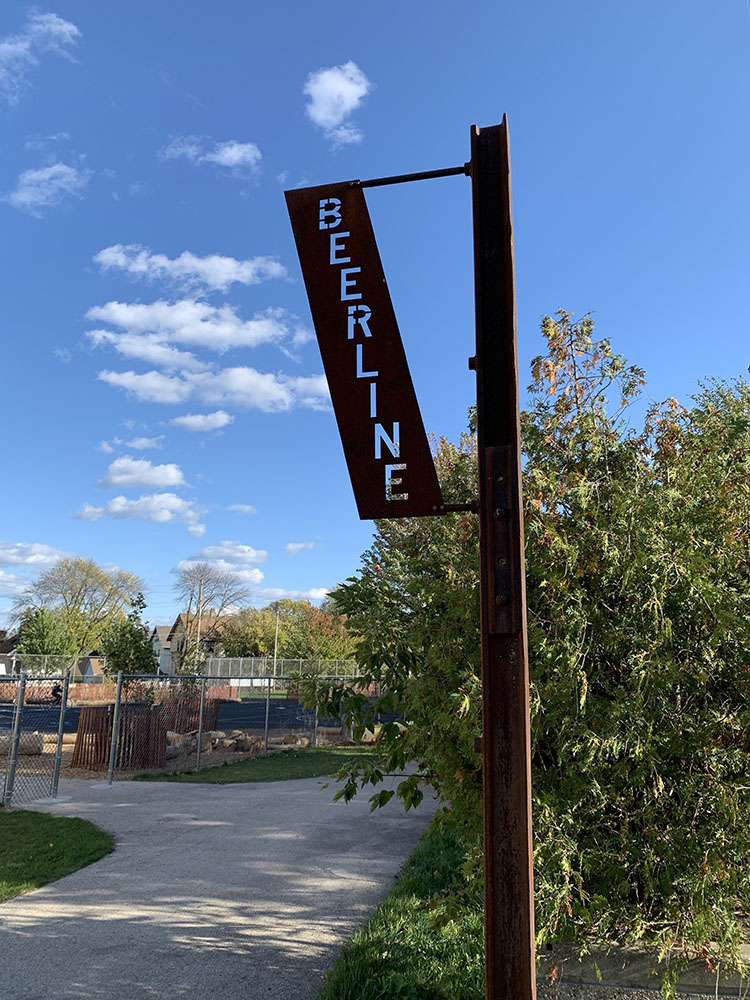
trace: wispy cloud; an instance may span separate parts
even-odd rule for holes
[[[285,555],[294,556],[305,550],[313,550],[315,542],[311,541],[306,541],[302,542],[289,542],[284,548]]]
[[[186,250],[174,259],[162,254],[152,253],[148,248],[135,244],[124,245],[116,244],[102,250],[94,256],[93,261],[99,265],[102,271],[119,270],[137,278],[149,281],[169,280],[186,289],[202,289],[226,292],[232,283],[254,285],[270,279],[287,277],[286,268],[273,258],[261,256],[242,260],[216,254],[200,257]]]
[[[225,506],[225,510],[232,512],[249,515],[257,513],[257,509],[253,505],[247,504],[233,504]]]
[[[182,351],[166,344],[156,335],[144,335],[128,333],[121,334],[103,330],[92,330],[87,333],[88,338],[94,346],[110,345],[121,355],[148,363],[169,371],[203,371],[209,366],[189,352]]]
[[[218,545],[208,546],[202,549],[188,559],[182,561],[174,568],[178,571],[188,568],[198,563],[208,563],[215,569],[233,574],[241,582],[254,586],[262,582],[264,575],[255,564],[266,562],[267,552],[263,550],[256,550],[251,546],[232,541],[222,541]]]
[[[96,520],[107,518],[122,519],[133,519],[162,524],[173,522],[186,523],[188,532],[195,537],[201,537],[205,532],[205,525],[199,520],[205,511],[193,501],[184,500],[172,492],[144,495],[137,499],[130,500],[123,496],[115,497],[99,508],[86,503],[76,515],[79,519]]]
[[[136,437],[129,441],[124,442],[124,445],[135,450],[162,449],[161,443],[164,437],[163,435],[152,437]]]
[[[30,587],[30,581],[11,573],[6,573],[0,569],[0,597],[18,597]]]
[[[147,459],[135,459],[130,456],[123,456],[113,461],[109,466],[106,476],[100,481],[100,485],[104,487],[164,489],[165,488],[185,485],[183,473],[179,466],[175,464],[168,464],[154,465]]]
[[[305,113],[312,122],[323,130],[328,139],[336,145],[342,145],[360,142],[363,136],[360,130],[348,120],[353,112],[357,110],[365,97],[372,90],[372,85],[360,68],[351,60],[342,65],[324,68],[309,74],[302,92],[309,98]]]
[[[206,136],[178,136],[173,138],[167,146],[159,152],[159,157],[164,160],[186,159],[194,164],[208,164],[227,169],[235,176],[244,177],[256,175],[259,171],[262,157],[259,148],[252,142],[240,142],[234,139],[222,142],[217,142]]]
[[[0,94],[10,106],[16,105],[29,83],[30,71],[37,66],[41,53],[50,52],[70,58],[70,50],[81,36],[80,30],[72,23],[55,14],[32,10],[20,32],[0,38]]]
[[[15,190],[5,195],[2,199],[14,207],[36,217],[41,217],[46,209],[57,207],[67,198],[79,196],[91,177],[91,172],[83,168],[72,167],[61,162],[57,162],[49,166],[25,171],[20,174]]]
[[[219,429],[233,422],[235,418],[224,411],[220,410],[207,414],[188,414],[174,418],[167,422],[171,425],[178,426],[189,431],[196,432],[205,432]]]
[[[325,377],[321,375],[292,378],[288,376],[259,372],[254,368],[239,366],[209,373],[184,373],[180,376],[167,376],[156,371],[140,374],[133,371],[119,372],[104,370],[97,373],[100,380],[123,389],[142,402],[181,403],[193,398],[208,406],[215,405],[244,409],[253,408],[269,413],[290,411],[297,407],[319,410],[329,409],[329,394]]]

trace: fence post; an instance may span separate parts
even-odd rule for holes
[[[317,747],[318,745],[318,729],[319,713],[318,706],[316,703],[315,710],[314,733],[314,746]]]
[[[10,807],[14,785],[23,711],[25,697],[26,673],[22,671],[20,677],[16,698],[16,702],[11,742],[11,746],[6,783],[5,796],[5,806]]]
[[[65,671],[62,695],[60,707],[60,713],[58,729],[58,735],[52,789],[51,798],[57,798],[58,790],[63,744],[64,726],[67,705],[67,701],[71,669],[69,668]]]
[[[123,682],[123,672],[119,670],[117,680],[116,701],[115,703],[109,764],[108,781],[109,786],[113,783],[119,728],[121,701],[121,697]]]
[[[201,693],[197,747],[196,766],[196,772],[200,771],[202,740],[204,720],[206,677],[201,678]]]
[[[268,757],[269,727],[270,699],[271,690],[271,686],[273,682],[271,677],[267,677],[268,682],[266,694],[265,716],[264,729],[264,756]]]

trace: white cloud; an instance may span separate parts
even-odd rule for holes
[[[116,269],[147,281],[170,280],[185,288],[202,288],[226,292],[232,283],[254,285],[269,279],[287,277],[286,268],[273,258],[263,256],[241,260],[216,254],[200,257],[185,251],[173,260],[163,254],[153,254],[148,248],[133,244],[127,245],[117,244],[106,248],[95,255],[92,260],[99,265],[102,271]]]
[[[100,486],[125,488],[142,487],[156,489],[185,485],[183,474],[179,466],[175,464],[154,465],[147,459],[135,459],[129,456],[124,456],[115,460],[110,464],[107,474],[100,482]]]
[[[218,545],[208,546],[186,560],[182,561],[174,568],[178,571],[189,568],[197,563],[207,563],[216,569],[222,572],[230,573],[243,583],[255,586],[262,582],[264,575],[254,564],[265,562],[268,553],[263,550],[255,550],[253,547],[232,541],[222,541]]]
[[[248,515],[257,513],[257,509],[253,505],[247,504],[232,504],[225,507],[225,510]]]
[[[113,453],[114,449],[110,443],[105,440],[102,440],[97,447],[97,451],[98,450],[105,454],[109,454]]]
[[[177,136],[158,154],[162,160],[186,159],[195,164],[210,164],[229,169],[236,176],[254,175],[258,173],[262,157],[259,148],[253,143],[232,140],[217,142],[205,136]]]
[[[86,503],[76,517],[87,520],[97,520],[105,518],[124,519],[135,519],[162,524],[173,522],[186,523],[188,532],[196,537],[203,536],[206,526],[199,521],[204,511],[193,501],[184,500],[173,493],[156,493],[142,496],[134,501],[122,496],[115,497],[99,508]]]
[[[30,566],[35,568],[50,566],[68,554],[62,551],[41,543],[13,543],[0,540],[0,565]]]
[[[362,140],[362,132],[347,120],[352,113],[357,110],[365,96],[371,91],[372,85],[365,75],[351,59],[343,65],[325,68],[309,74],[302,92],[310,99],[305,110],[309,119],[323,130],[327,137],[337,145],[351,144]]]
[[[39,63],[38,55],[44,52],[52,52],[69,57],[69,50],[81,36],[81,32],[75,25],[53,13],[48,13],[32,10],[20,33],[0,38],[0,95],[11,105],[16,105],[28,83],[29,71]]]
[[[229,304],[217,307],[192,299],[183,299],[173,303],[161,300],[150,303],[125,303],[113,301],[89,309],[85,318],[117,326],[131,335],[149,334],[155,343],[167,341],[203,347],[222,353],[228,349],[254,347],[266,343],[277,343],[293,335],[296,329],[295,318],[282,309],[273,308],[257,314],[250,320],[242,320]],[[105,339],[115,337],[103,331],[93,331],[94,338]]]
[[[181,370],[186,371],[204,371],[208,366],[192,354],[167,345],[156,336],[132,334],[131,333],[119,334],[103,330],[88,331],[87,336],[95,346],[109,345],[124,356],[147,362],[169,371]]]
[[[251,546],[241,543],[227,540],[215,545],[205,547],[189,559],[193,562],[212,562],[216,560],[222,560],[239,565],[262,563],[267,560],[268,553],[264,550],[256,550]]]
[[[155,437],[136,437],[130,441],[124,442],[125,446],[136,450],[159,449],[162,447],[161,442],[165,435],[160,435]]]
[[[73,356],[72,353],[68,348],[62,347],[56,347],[53,351],[54,356],[60,361],[66,364],[71,362]]]
[[[295,590],[288,590],[280,588],[265,588],[254,592],[253,596],[254,602],[260,602],[267,603],[287,597],[296,600],[322,601],[330,592],[330,588],[311,588],[305,591]]]
[[[218,429],[228,425],[234,421],[233,417],[221,409],[212,413],[206,414],[188,414],[174,418],[168,422],[171,425],[178,426],[190,431],[209,431]]]
[[[294,556],[305,550],[312,550],[314,547],[314,542],[310,541],[304,541],[306,542],[288,543],[284,548],[284,552],[289,556]]]
[[[194,398],[205,404],[241,408],[254,408],[268,413],[289,411],[296,407],[327,411],[329,407],[329,395],[325,377],[321,375],[292,378],[281,374],[263,373],[247,366],[239,366],[212,373],[185,373],[181,376],[167,376],[155,371],[146,373],[102,371],[97,375],[100,380],[124,389],[143,402],[178,403]]]
[[[15,208],[28,212],[31,216],[40,217],[45,209],[56,207],[68,196],[77,196],[88,182],[92,172],[85,169],[72,167],[58,161],[50,166],[27,170],[21,173],[15,190],[2,198]]]
[[[140,374],[130,371],[120,373],[104,370],[98,373],[98,379],[121,388],[132,394],[141,402],[181,403],[187,400],[193,393],[193,389],[190,384],[178,378],[169,376],[153,371],[144,374]]]

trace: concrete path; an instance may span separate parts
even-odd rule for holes
[[[430,802],[406,815],[395,799],[371,816],[365,794],[348,805],[332,802],[332,789],[321,790],[323,778],[282,782],[218,786],[190,784],[123,782],[110,787],[75,781],[61,781],[60,794],[73,796],[69,802],[32,806],[57,815],[85,817],[112,834],[118,843],[114,854],[33,893],[0,904],[0,960],[3,1000],[208,1000],[240,997],[252,1000],[312,1000],[338,949],[387,891],[432,814]]]

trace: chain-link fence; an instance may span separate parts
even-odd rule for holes
[[[61,764],[69,673],[55,677],[28,677],[24,671],[17,676],[0,678],[0,803],[7,806],[56,796]]]
[[[351,736],[338,719],[320,719],[316,710],[302,707],[297,678],[244,676],[239,677],[120,675],[108,704],[86,704],[68,709],[66,727],[71,723],[71,712],[76,714],[75,748],[70,763],[70,777],[83,777],[85,772],[106,772],[109,782],[139,772],[184,771],[236,761],[242,757],[267,755],[287,748],[346,742]]]
[[[300,699],[299,676],[198,676],[118,675],[98,685],[80,684],[69,671],[59,676],[31,677],[24,673],[0,678],[0,803],[18,803],[56,795],[59,777],[115,780],[130,777],[139,772],[184,771],[236,761],[242,757],[266,755],[289,748],[348,742],[352,736],[338,718],[321,719],[315,709],[305,709]]]
[[[204,668],[205,674],[212,677],[241,678],[287,677],[299,674],[314,674],[337,679],[357,676],[359,669],[355,660],[307,659],[297,659],[265,657],[208,657]]]

